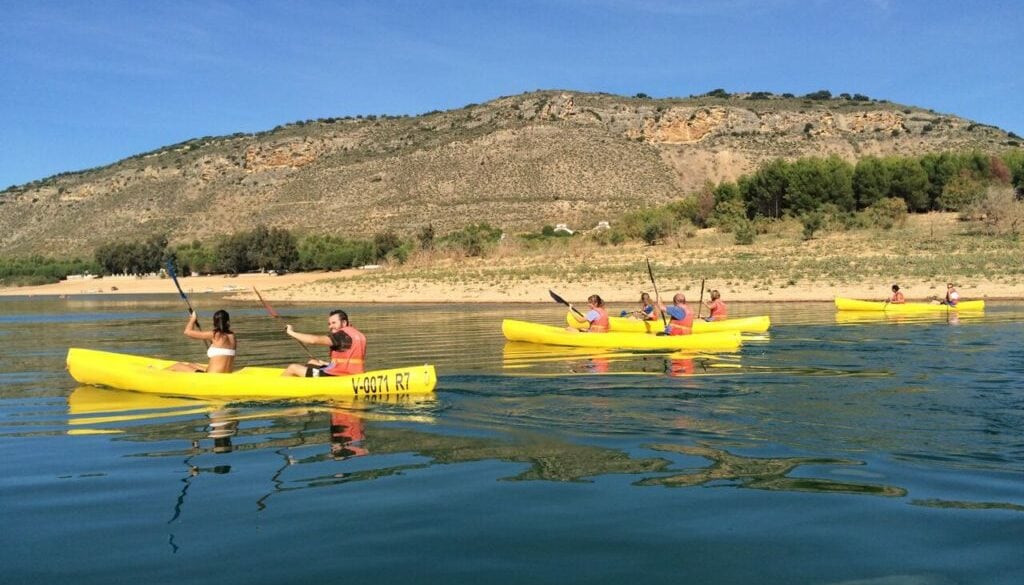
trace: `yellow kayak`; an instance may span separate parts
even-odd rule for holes
[[[954,306],[939,304],[912,302],[897,304],[875,301],[867,301],[844,298],[835,298],[835,304],[838,311],[883,311],[889,313],[931,313],[947,311],[983,311],[985,302],[981,300],[963,301]]]
[[[437,381],[434,366],[428,365],[370,371],[357,375],[313,378],[281,377],[282,368],[246,367],[232,373],[204,373],[176,372],[165,369],[175,361],[147,357],[70,347],[67,357],[67,366],[70,374],[78,383],[157,394],[211,398],[245,398],[268,399],[317,397],[366,398],[433,393]]]
[[[737,331],[728,331],[675,336],[661,336],[643,333],[620,332],[594,333],[571,331],[558,327],[510,319],[504,319],[502,325],[502,330],[507,340],[566,346],[596,348],[609,348],[643,350],[675,350],[686,349],[731,351],[738,349],[741,343],[741,334]]]
[[[692,329],[694,334],[726,331],[738,331],[744,333],[762,333],[768,330],[770,326],[770,318],[766,315],[760,316],[731,319],[709,322],[699,319],[694,319]],[[660,320],[643,320],[620,317],[609,317],[610,332],[656,333],[664,330],[664,323]],[[585,330],[589,327],[589,323],[581,323],[574,318],[570,311],[566,315],[566,322],[568,326],[581,330]]]

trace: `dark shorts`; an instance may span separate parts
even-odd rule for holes
[[[305,377],[329,377],[332,376],[324,371],[326,366],[322,367],[307,365],[306,370]]]

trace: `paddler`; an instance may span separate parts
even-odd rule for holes
[[[582,318],[571,304],[569,304],[571,318],[572,317],[578,324],[589,323],[589,328],[587,331],[595,333],[604,333],[609,331],[609,316],[605,307],[605,303],[599,295],[594,294],[588,297],[588,302],[589,310]]]
[[[947,292],[946,292],[944,304],[951,306],[955,306],[959,303],[960,296],[958,292],[953,283],[949,282],[951,283],[947,283]]]
[[[709,316],[703,319],[708,322],[719,321],[723,321],[727,319],[727,305],[721,299],[720,291],[714,289],[710,291],[710,301],[703,303],[709,310]]]
[[[667,307],[663,304],[660,304],[660,309],[670,317],[668,324],[665,328],[664,332],[669,335],[688,335],[692,333],[692,328],[694,313],[686,307],[686,299],[684,293],[676,293],[673,297],[673,304]]]
[[[235,334],[231,331],[230,316],[226,310],[218,310],[213,315],[213,331],[201,331],[197,325],[197,314],[190,309],[189,318],[184,330],[184,335],[192,339],[203,340],[209,344],[207,350],[208,364],[204,365],[190,362],[178,362],[166,368],[173,371],[188,372],[228,373],[232,372],[237,349],[237,340]]]
[[[660,314],[648,292],[642,292],[640,299],[640,309],[632,312],[631,317],[635,319],[644,320],[660,320]]]
[[[887,302],[890,304],[905,304],[905,298],[903,293],[902,293],[898,284],[893,284],[891,288],[892,293],[890,297]]]
[[[295,331],[290,323],[286,327],[286,333],[293,338],[305,344],[325,346],[329,347],[329,361],[311,359],[305,364],[290,364],[284,372],[282,376],[313,377],[350,375],[364,372],[364,363],[366,351],[366,337],[350,324],[347,312],[340,310],[334,310],[329,313],[328,322],[329,333],[325,335],[306,334]]]

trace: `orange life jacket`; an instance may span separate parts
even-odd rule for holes
[[[725,303],[719,299],[717,299],[708,304],[711,319],[714,321],[721,321],[727,319],[727,307]]]
[[[356,374],[364,372],[364,362],[366,351],[366,338],[361,332],[348,324],[339,331],[346,333],[353,341],[348,349],[339,351],[332,348],[329,354],[331,363],[323,370],[325,374],[333,376],[351,374]]]
[[[609,316],[607,310],[602,307],[596,307],[592,309],[598,313],[598,318],[590,322],[589,332],[608,332],[610,328]]]
[[[692,333],[692,327],[694,315],[688,308],[682,307],[678,307],[684,310],[685,317],[681,320],[677,319],[674,316],[669,322],[669,335],[688,335]]]

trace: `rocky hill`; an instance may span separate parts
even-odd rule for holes
[[[185,242],[263,225],[288,228],[299,234],[317,232],[362,238],[389,229],[408,235],[431,223],[439,234],[482,220],[510,231],[526,231],[557,223],[586,228],[646,202],[657,205],[696,190],[708,180],[734,179],[770,159],[835,154],[852,161],[864,155],[907,155],[973,149],[994,153],[1019,146],[1016,137],[997,128],[918,108],[859,97],[815,99],[756,94],[657,99],[559,91],[540,91],[413,117],[364,117],[296,122],[263,133],[201,138],[132,157],[106,167],[59,175],[0,192],[0,251],[1,255],[88,253],[100,243],[166,232],[173,242]]]

